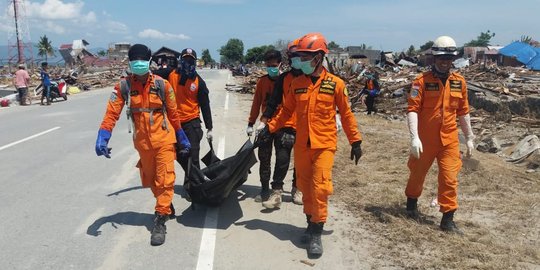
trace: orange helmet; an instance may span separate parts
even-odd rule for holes
[[[296,39],[294,40],[290,42],[289,41],[288,47],[288,51],[289,53],[293,53],[296,52],[299,41],[299,39]]]
[[[314,52],[323,51],[325,54],[328,53],[328,49],[326,40],[322,34],[320,33],[308,33],[302,37],[298,40],[298,44],[296,50],[298,52]]]

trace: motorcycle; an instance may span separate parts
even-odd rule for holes
[[[56,99],[62,98],[67,101],[67,85],[64,79],[59,79],[57,80],[53,80],[51,81],[50,92],[50,98],[52,102]]]
[[[62,98],[67,101],[67,85],[64,79],[60,78],[61,79],[51,80],[50,91],[49,96],[51,101],[53,101],[56,99]],[[40,84],[35,91],[36,95],[41,95],[43,90],[43,88],[42,84]]]

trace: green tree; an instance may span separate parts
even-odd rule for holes
[[[245,62],[248,63],[259,63],[263,61],[263,58],[264,54],[269,50],[274,49],[276,48],[272,45],[262,45],[264,46],[255,47],[248,49],[245,58]]]
[[[481,32],[477,39],[472,40],[464,45],[464,46],[471,47],[485,47],[490,45],[490,41],[495,35],[496,34],[489,31],[491,30],[487,30],[487,32]]]
[[[206,64],[211,64],[215,62],[214,58],[213,60],[208,49],[203,49],[202,53],[201,58],[204,62]]]
[[[101,50],[97,52],[98,56],[99,56],[103,57],[107,55],[107,52],[105,50]]]
[[[334,42],[335,41],[330,41],[327,45],[328,49],[331,50],[335,50],[340,48],[340,45]]]
[[[425,51],[429,49],[433,46],[434,42],[432,41],[427,41],[425,44],[420,46],[420,51]]]
[[[45,35],[41,37],[37,45],[36,46],[38,50],[38,55],[42,57],[45,57],[45,61],[47,61],[49,55],[50,56],[55,56],[55,53],[50,40],[48,39],[46,35]]]
[[[243,62],[243,55],[244,47],[243,43],[240,39],[234,38],[233,38],[228,41],[226,45],[222,46],[219,51],[221,56],[221,62],[227,64],[233,64],[237,62]]]
[[[406,53],[407,56],[414,56],[416,53],[415,47],[412,44],[408,49]]]

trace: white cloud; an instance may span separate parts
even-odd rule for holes
[[[49,31],[54,33],[61,34],[65,33],[66,31],[64,27],[55,23],[51,21],[47,21],[44,27]]]
[[[179,34],[163,33],[157,30],[153,29],[146,29],[138,33],[138,35],[141,38],[159,39],[162,40],[185,40],[192,39],[188,36],[183,34]]]
[[[83,23],[93,23],[97,22],[97,18],[95,13],[92,11],[88,13],[88,14],[81,17],[80,18]]]
[[[87,14],[82,14],[82,9],[84,5],[84,2],[78,1],[74,3],[65,3],[60,0],[46,0],[42,3],[34,2],[27,2],[26,7],[27,14],[30,18],[34,17],[35,18],[53,20],[78,19],[86,17],[94,18],[95,22],[95,14],[91,12]]]
[[[124,34],[128,32],[129,30],[128,26],[126,24],[116,21],[108,20],[104,25],[104,27],[108,33],[120,34]]]

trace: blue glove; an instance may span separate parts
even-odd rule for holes
[[[103,155],[107,158],[110,158],[110,155],[112,148],[108,148],[108,143],[111,137],[111,132],[103,129],[98,130],[98,134],[96,142],[95,149],[97,156],[99,156]]]
[[[175,134],[176,134],[177,143],[179,147],[180,151],[181,154],[183,155],[188,154],[191,148],[191,145],[187,136],[183,130],[181,128],[177,130]]]

